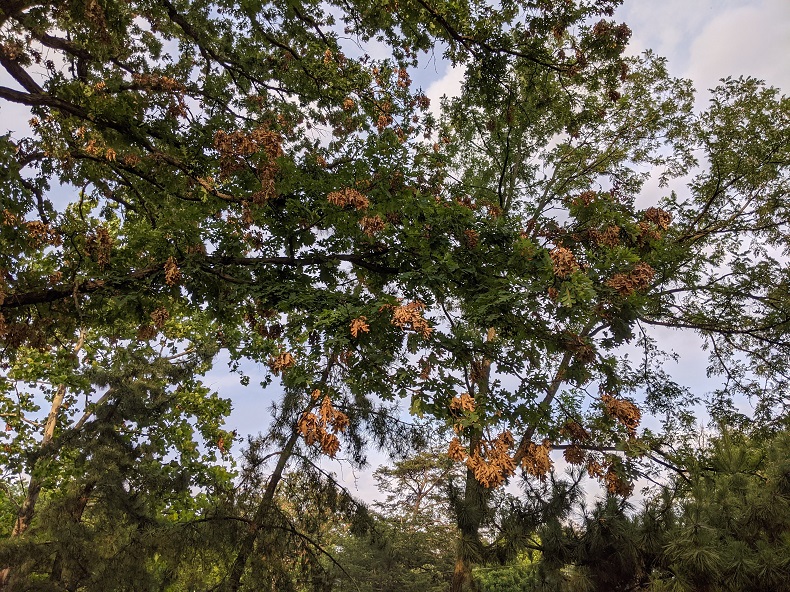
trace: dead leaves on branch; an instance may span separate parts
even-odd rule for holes
[[[593,243],[599,246],[604,246],[612,248],[618,246],[620,243],[620,236],[621,228],[616,225],[610,225],[601,230],[593,229],[589,230],[589,236]]]
[[[523,457],[521,461],[521,465],[525,472],[530,475],[538,478],[543,482],[546,478],[547,474],[551,471],[553,464],[550,458],[551,444],[548,439],[544,439],[541,444],[536,444],[532,442],[528,443]]]
[[[423,313],[426,307],[423,303],[417,300],[404,305],[392,306],[394,305],[384,305],[380,310],[388,309],[392,311],[392,315],[391,324],[405,330],[411,330],[427,339],[432,334],[433,330],[428,321],[424,318]]]
[[[479,483],[489,489],[501,486],[514,474],[519,465],[526,475],[545,481],[554,467],[551,459],[552,443],[546,438],[540,443],[528,442],[522,452],[520,463],[516,464],[517,450],[513,451],[514,439],[511,433],[506,430],[494,438],[481,438],[471,452],[461,443],[460,437],[453,438],[448,447],[447,456],[455,462],[464,462]],[[564,447],[563,456],[568,464],[584,467],[590,478],[598,479],[610,494],[626,497],[632,493],[633,486],[625,474],[622,460],[615,455],[607,454],[603,455],[580,443],[590,439],[589,433],[578,422],[572,421],[563,426],[561,433],[575,441]],[[611,413],[629,427],[629,434],[634,431],[640,416],[639,411],[632,403],[605,395]]]
[[[365,216],[360,219],[359,224],[364,234],[369,237],[372,237],[386,228],[386,223],[380,216],[376,215],[374,216]]]
[[[220,130],[215,133],[214,140],[214,147],[220,155],[220,179],[225,180],[239,171],[250,168],[254,171],[261,185],[261,189],[253,193],[252,202],[256,204],[262,204],[276,196],[275,183],[275,178],[280,169],[276,159],[283,156],[282,139],[279,133],[272,131],[262,126],[249,131],[237,131],[228,133]]]
[[[180,282],[182,275],[175,258],[171,256],[167,259],[164,265],[165,277],[165,281],[168,286],[172,286],[176,285]]]
[[[428,338],[431,334],[433,330],[429,323],[422,314],[425,306],[421,301],[415,301],[402,305],[384,305],[379,308],[379,312],[390,311],[392,315],[389,323],[405,331],[410,330],[420,335],[424,338]],[[370,332],[370,327],[367,316],[359,316],[351,321],[349,328],[352,337],[359,338],[361,334]]]
[[[158,308],[151,312],[150,317],[154,327],[159,330],[163,329],[166,323],[170,319],[170,314],[166,308],[162,307],[158,307]]]
[[[556,276],[560,278],[568,278],[573,272],[577,271],[580,267],[574,255],[570,249],[560,246],[554,249],[550,252],[550,256],[552,264],[553,271]]]
[[[324,396],[317,414],[312,412],[307,412],[303,415],[298,424],[298,430],[308,446],[318,444],[324,454],[334,458],[340,448],[340,441],[336,434],[344,432],[349,427],[349,420],[347,415],[335,408],[328,396]],[[317,389],[311,395],[315,401],[321,396],[321,391]]]
[[[586,451],[581,446],[574,444],[567,446],[563,452],[563,456],[566,462],[572,465],[579,465],[584,464],[588,456]]]
[[[627,297],[637,291],[644,291],[649,287],[652,280],[655,275],[655,271],[648,263],[640,262],[634,266],[632,270],[626,273],[618,273],[608,280],[607,279],[606,285],[616,290],[622,296]]]
[[[452,440],[448,449],[448,457],[457,462],[465,462],[466,466],[472,471],[476,480],[487,488],[495,488],[504,484],[508,478],[515,474],[517,466],[514,456],[511,452],[515,442],[511,432],[506,430],[492,439],[481,439],[470,454],[457,437]],[[548,440],[544,440],[541,444],[529,443],[521,460],[521,466],[527,474],[545,480],[552,467],[552,462],[550,458],[551,444]]]
[[[103,269],[109,264],[113,240],[107,228],[103,226],[99,226],[96,231],[88,234],[86,240],[86,250],[87,254],[95,259],[99,267]]]
[[[356,338],[358,337],[360,333],[368,333],[370,329],[365,316],[361,316],[352,320],[350,326],[350,331],[353,337]]]
[[[453,398],[450,403],[450,409],[455,411],[468,412],[472,413],[475,409],[475,402],[473,397],[468,393],[464,393]]]
[[[295,364],[295,360],[293,356],[290,352],[282,352],[275,357],[269,360],[269,366],[274,374],[278,375],[285,370],[294,366]]]
[[[625,399],[619,399],[604,393],[601,397],[605,413],[619,422],[626,428],[630,437],[635,437],[637,429],[641,420],[641,412],[635,404]]]
[[[672,214],[662,209],[654,207],[649,207],[644,213],[644,219],[653,224],[663,231],[667,230],[671,224],[672,220]]]
[[[339,191],[335,191],[328,194],[327,197],[328,202],[339,207],[351,206],[357,210],[365,209],[369,207],[369,199],[355,189],[351,188],[347,188]]]
[[[591,455],[589,455],[587,465],[587,470],[589,477],[598,479],[606,489],[609,494],[625,497],[629,496],[633,490],[633,485],[622,473],[622,464],[619,458],[608,455],[600,462]]]

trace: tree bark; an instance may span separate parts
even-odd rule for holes
[[[472,566],[481,560],[482,543],[480,539],[480,529],[487,509],[488,493],[485,487],[477,481],[472,470],[467,469],[463,502],[457,517],[458,532],[455,567],[451,583],[450,592],[477,592],[479,588],[472,574]],[[470,448],[475,447],[481,438],[479,434],[470,439]]]
[[[480,530],[487,511],[489,492],[477,479],[471,469],[467,468],[463,501],[457,515],[458,534],[455,567],[451,583],[450,592],[477,592],[479,588],[472,574],[472,566],[481,560],[482,552],[482,542],[480,538]],[[484,357],[480,361],[481,374],[473,385],[477,387],[477,392],[484,395],[488,393],[490,377],[490,361]],[[470,455],[479,445],[483,436],[482,430],[474,429],[469,438],[469,447]],[[490,342],[496,340],[496,330],[492,327],[487,330],[486,341]]]

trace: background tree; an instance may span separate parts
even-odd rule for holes
[[[333,570],[336,589],[384,590],[446,590],[453,575],[454,550],[451,543],[455,526],[450,513],[448,493],[451,483],[461,477],[457,465],[440,450],[426,450],[395,462],[390,466],[381,466],[373,474],[379,493],[379,499],[373,503],[372,523],[365,529],[356,531],[344,525],[336,533],[335,544],[338,567]]]

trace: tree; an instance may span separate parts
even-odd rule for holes
[[[385,496],[372,504],[374,521],[366,529],[356,530],[343,526],[336,534],[335,547],[339,549],[336,558],[339,568],[334,570],[334,577],[339,589],[350,589],[386,591],[415,590],[446,590],[452,577],[454,553],[451,543],[455,526],[450,511],[448,493],[451,483],[460,477],[459,467],[440,450],[426,450],[395,462],[390,466],[381,466],[373,474],[379,493]]]
[[[548,524],[540,528],[542,559],[535,571],[534,589],[557,590],[641,590],[655,592],[666,590],[784,590],[787,586],[788,567],[786,545],[788,509],[786,430],[766,439],[724,428],[701,448],[680,452],[674,459],[678,472],[663,489],[648,496],[640,510],[612,496],[594,505],[576,527]]]
[[[335,456],[341,446],[354,463],[363,463],[367,441],[408,449],[414,435],[393,413],[393,401],[412,395],[412,412],[433,415],[457,430],[451,456],[468,464],[466,483],[455,499],[460,536],[454,590],[474,585],[472,566],[492,553],[480,537],[494,487],[512,477],[518,465],[537,480],[549,471],[549,443],[565,440],[567,458],[584,465],[614,492],[627,493],[632,460],[662,444],[637,430],[641,412],[631,398],[646,388],[648,411],[670,411],[684,395],[666,376],[645,327],[654,323],[698,330],[710,339],[714,366],[742,390],[756,392],[739,356],[751,356],[756,377],[782,383],[786,368],[786,265],[762,246],[785,244],[784,190],[787,172],[787,100],[752,80],[726,81],[706,115],[693,116],[689,83],[669,79],[661,59],[623,60],[629,30],[610,20],[616,1],[486,3],[409,1],[382,9],[379,3],[71,0],[64,2],[10,0],[0,3],[3,38],[0,62],[16,87],[0,87],[0,99],[31,108],[30,135],[3,138],[0,312],[3,365],[3,412],[9,420],[5,465],[29,477],[7,548],[18,549],[2,580],[46,578],[77,588],[35,528],[41,491],[62,500],[76,466],[89,468],[88,484],[115,475],[114,491],[126,489],[115,466],[129,466],[148,451],[153,456],[139,480],[143,497],[197,491],[218,504],[229,477],[214,464],[233,440],[220,423],[229,406],[198,383],[218,348],[225,350],[246,383],[244,360],[269,369],[259,382],[283,385],[267,439],[276,459],[216,584],[229,591],[256,586],[252,555],[269,541],[264,527],[279,513],[276,494],[295,457]],[[467,68],[464,91],[437,123],[422,92],[412,88],[409,71],[436,43],[445,45],[447,58]],[[643,211],[634,206],[648,166],[661,166],[668,182],[691,171],[698,148],[707,160],[686,193]],[[174,452],[194,469],[192,482],[156,484]],[[648,361],[635,368],[618,351],[637,331]],[[375,60],[357,48],[374,39],[387,48],[388,58]],[[120,494],[90,521],[128,511]],[[63,205],[52,196],[60,184],[74,188],[73,204]],[[91,510],[99,492],[87,487],[73,496]],[[64,528],[49,538],[68,540]]]
[[[476,225],[465,234],[466,257],[458,260],[455,280],[438,286],[445,319],[441,351],[424,356],[439,376],[421,387],[415,408],[445,419],[458,433],[448,452],[469,467],[459,527],[462,553],[454,591],[473,586],[471,566],[495,552],[479,536],[490,489],[506,481],[520,467],[531,478],[541,479],[552,469],[548,451],[559,441],[567,459],[602,480],[609,492],[628,496],[636,460],[666,453],[666,446],[690,417],[677,412],[679,402],[693,400],[663,371],[661,353],[648,333],[651,324],[696,330],[706,338],[712,353],[709,372],[728,378],[716,413],[725,413],[738,392],[756,397],[763,412],[771,419],[777,403],[768,393],[783,392],[788,321],[783,296],[787,265],[767,248],[786,244],[786,222],[772,204],[786,192],[788,100],[753,80],[726,80],[715,92],[709,111],[694,116],[690,83],[667,78],[664,62],[649,54],[625,65],[623,84],[615,91],[569,94],[560,76],[538,74],[532,64],[517,61],[468,69],[464,94],[448,107],[445,127],[460,136],[451,169],[454,181],[450,192],[469,197]],[[646,178],[644,167],[659,167],[663,184],[693,174],[691,184],[643,211],[633,206]],[[667,434],[638,433],[642,410],[634,402],[642,392],[647,411],[667,415]],[[619,347],[633,341],[637,329],[644,362],[635,368]],[[712,168],[699,167],[692,154],[700,150]],[[760,389],[759,380],[767,380],[779,388]]]

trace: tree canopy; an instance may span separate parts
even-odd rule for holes
[[[0,63],[4,70],[0,109],[30,109],[30,121],[0,138],[0,412],[3,416],[0,581],[8,589],[292,589],[331,589],[323,523],[339,515],[363,532],[372,518],[321,468],[320,457],[342,455],[360,467],[372,445],[402,457],[423,447],[428,431],[403,419],[398,404],[405,401],[413,415],[451,433],[439,443],[466,474],[443,485],[457,536],[452,590],[476,589],[475,565],[522,555],[513,532],[563,520],[584,470],[612,496],[628,497],[634,479],[672,463],[673,444],[689,432],[694,395],[672,380],[651,327],[669,327],[698,332],[711,352],[709,373],[724,377],[711,409],[718,420],[743,425],[733,397],[752,396],[764,439],[783,429],[788,350],[787,196],[790,142],[790,100],[753,78],[723,80],[705,112],[694,112],[692,83],[670,77],[664,60],[652,54],[625,58],[630,29],[612,19],[618,0],[479,2],[475,0],[233,2],[200,0],[4,0],[0,2]],[[267,434],[248,440],[243,459],[230,451],[241,438],[223,423],[234,402],[202,381],[222,353],[243,384],[279,385]],[[411,78],[430,51],[466,70],[462,91],[436,108]],[[509,516],[497,515],[502,485],[522,476],[529,488]],[[561,450],[578,475],[568,483],[553,474],[551,450]],[[639,198],[650,174],[659,176],[666,196],[650,205]],[[660,427],[642,428],[646,413],[660,420]]]

